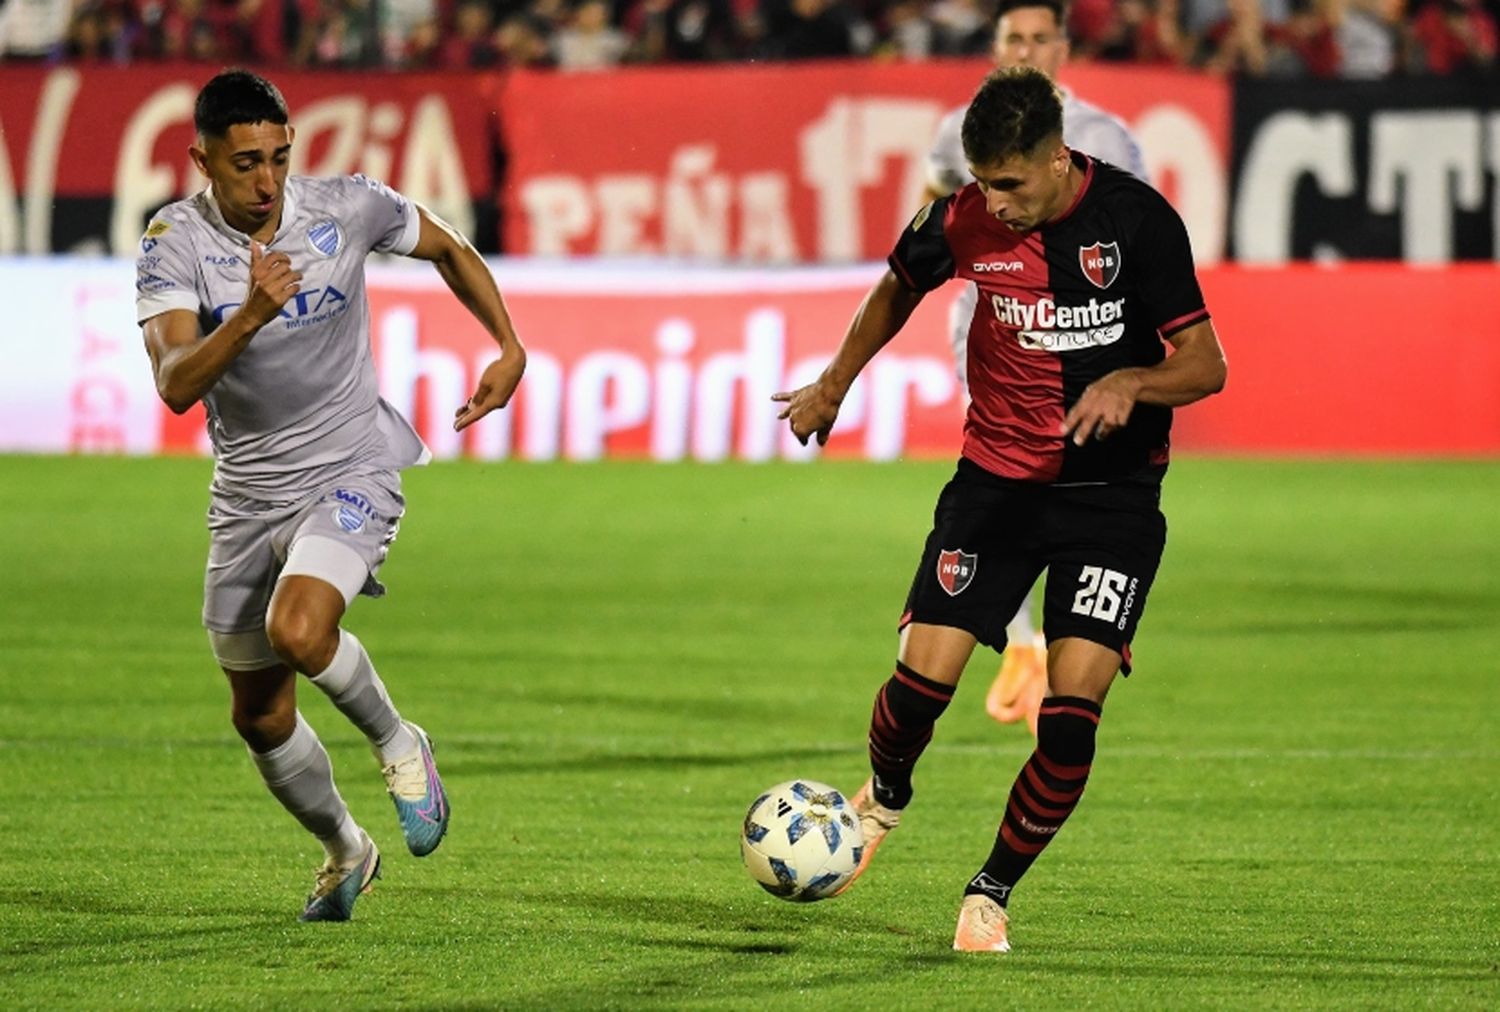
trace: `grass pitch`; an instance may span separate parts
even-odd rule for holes
[[[1024,727],[993,725],[981,710],[995,658],[978,654],[917,775],[918,799],[867,878],[839,900],[798,907],[769,898],[742,873],[735,837],[745,807],[765,785],[797,775],[858,787],[870,699],[893,661],[895,623],[947,464],[722,466],[449,464],[407,474],[408,520],[384,573],[391,597],[357,604],[350,617],[404,712],[432,731],[456,811],[449,840],[421,862],[406,855],[376,768],[357,733],[309,686],[301,705],[328,745],[344,797],[385,850],[385,876],[345,926],[295,923],[319,851],[264,790],[228,722],[227,693],[198,624],[208,463],[197,460],[0,458],[6,521],[0,533],[0,993],[12,1008],[599,1008],[1412,1007],[1500,1006],[1500,746],[1496,642],[1500,629],[1500,463],[1178,461],[1167,481],[1168,551],[1136,644],[1137,672],[1107,704],[1093,779],[1079,811],[1016,892],[1010,957],[963,957],[948,950],[961,887],[987,853],[1007,787],[1030,748]]]

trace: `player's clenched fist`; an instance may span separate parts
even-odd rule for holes
[[[240,310],[258,328],[268,323],[280,313],[282,307],[299,290],[302,274],[292,269],[289,255],[279,251],[265,252],[258,242],[252,239],[250,244],[251,258],[249,285],[246,298]]]

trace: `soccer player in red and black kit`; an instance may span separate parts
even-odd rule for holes
[[[884,274],[862,303],[834,359],[813,384],[776,396],[796,438],[825,441],[855,376],[903,325],[924,294],[955,276],[978,284],[981,304],[968,337],[970,396],[961,460],[937,502],[933,526],[907,600],[895,670],[876,695],[868,742],[873,774],[853,800],[866,836],[860,874],[913,797],[911,774],[977,643],[1004,649],[1006,621],[1045,568],[1044,628],[1048,646],[1048,697],[1040,710],[1037,747],[1013,783],[991,855],[966,887],[953,944],[960,951],[1009,951],[1007,905],[1013,887],[1079,803],[1091,766],[1102,705],[1117,672],[1130,673],[1130,643],[1163,551],[1166,523],[1158,507],[1173,410],[1221,390],[1227,367],[1198,286],[1184,224],[1165,199],[1144,182],[1062,144],[1062,99],[1049,78],[1030,67],[991,73],[966,111],[961,138],[975,182],[925,207],[901,235]]]

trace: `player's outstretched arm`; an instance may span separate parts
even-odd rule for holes
[[[1210,320],[1203,320],[1168,337],[1174,352],[1154,367],[1123,369],[1110,373],[1089,385],[1065,417],[1060,430],[1064,436],[1071,435],[1076,445],[1082,445],[1090,438],[1104,438],[1125,424],[1136,402],[1179,408],[1223,390],[1227,377],[1227,362]]]
[[[261,246],[252,239],[250,275],[245,302],[206,337],[201,334],[197,314],[183,309],[170,310],[143,321],[143,335],[152,363],[159,396],[174,413],[181,414],[203,397],[213,386],[260,329],[279,314],[283,305],[299,290],[302,274],[291,269],[289,257],[283,253],[265,254]]]
[[[497,342],[501,353],[483,372],[473,394],[455,413],[454,430],[462,430],[492,411],[505,406],[513,395],[525,369],[526,352],[513,327],[500,292],[486,264],[471,244],[451,226],[424,208],[418,208],[421,220],[419,239],[409,256],[433,262],[448,287]]]
[[[856,313],[836,354],[816,381],[795,391],[776,393],[771,399],[788,405],[777,417],[788,421],[793,435],[805,446],[810,436],[816,436],[819,445],[825,444],[844,398],[863,367],[897,334],[925,294],[906,287],[889,269],[867,295]]]

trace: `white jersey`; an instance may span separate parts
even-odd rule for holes
[[[1121,119],[1063,90],[1063,140],[1067,146],[1126,170],[1143,181],[1149,181],[1138,144]],[[929,188],[943,195],[952,193],[973,181],[962,146],[961,129],[967,106],[948,113],[941,122],[927,159],[927,180]],[[977,302],[977,288],[967,283],[949,309],[949,335],[958,379],[967,386],[967,340]]]
[[[264,249],[289,254],[292,268],[303,274],[299,290],[276,317],[259,331],[203,398],[216,462],[213,489],[269,503],[290,503],[335,474],[366,468],[401,468],[424,462],[431,456],[409,424],[380,397],[370,344],[364,265],[370,252],[409,253],[417,244],[421,219],[414,204],[383,184],[361,176],[322,179],[298,176],[287,178],[280,227]],[[137,315],[139,323],[172,309],[196,313],[205,336],[238,308],[247,294],[250,258],[249,237],[226,224],[210,189],[159,210],[146,230],[137,261]]]
[[[1063,120],[1063,141],[1069,147],[1124,169],[1144,181],[1149,181],[1138,144],[1123,122],[1113,115],[1064,91]],[[928,186],[942,195],[952,193],[972,181],[961,141],[961,129],[966,106],[950,111],[942,120],[927,159]]]

